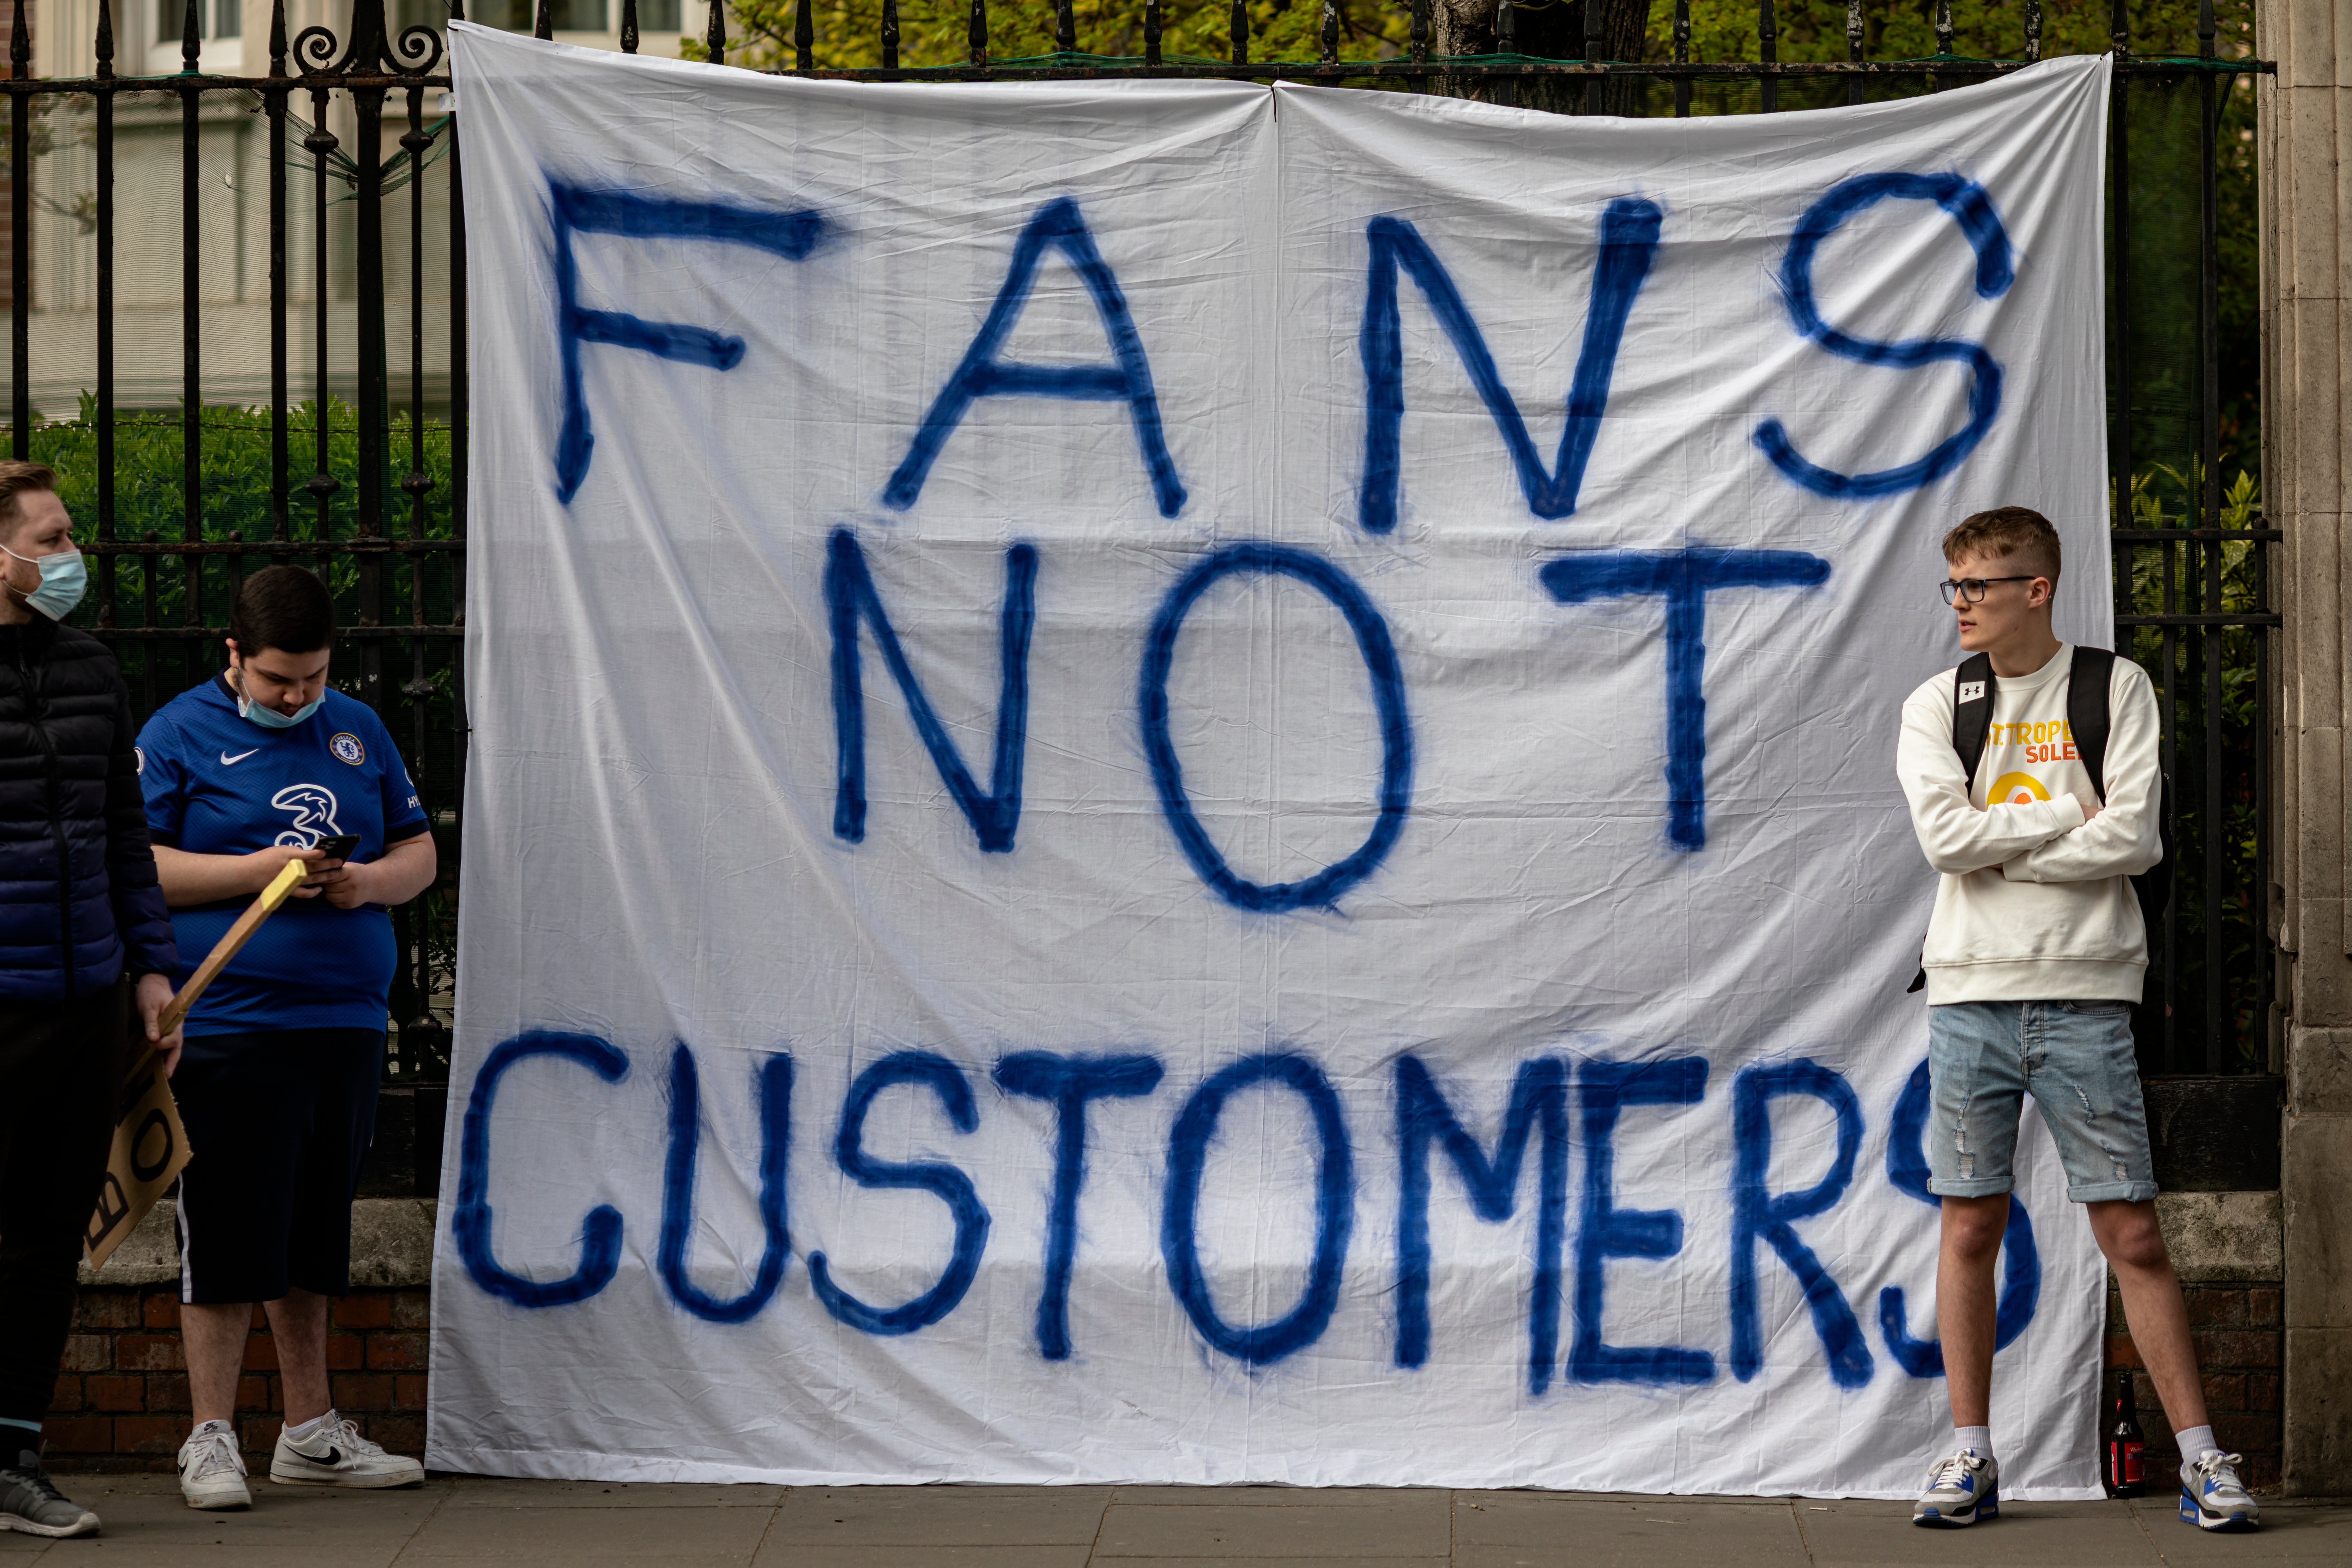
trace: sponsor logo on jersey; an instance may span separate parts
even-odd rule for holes
[[[134,770],[136,773],[143,774],[144,762],[143,749],[134,745]]]
[[[339,803],[333,793],[323,786],[308,783],[289,785],[274,794],[269,804],[274,808],[293,814],[292,826],[277,835],[276,845],[307,849],[315,846],[320,838],[339,835],[341,831],[335,819]]]
[[[358,766],[364,763],[366,754],[363,743],[353,734],[346,731],[334,733],[328,742],[329,750],[338,759],[351,765]]]

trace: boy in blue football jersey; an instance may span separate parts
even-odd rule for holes
[[[286,1422],[271,1463],[271,1479],[289,1484],[380,1487],[421,1483],[422,1467],[365,1440],[331,1407],[325,1354],[328,1300],[347,1291],[350,1208],[373,1123],[397,949],[387,910],[429,887],[438,868],[427,817],[388,732],[370,707],[326,686],[335,632],[331,595],[313,573],[280,564],[247,579],[231,611],[227,672],[165,704],[140,734],[140,773],[160,876],[187,978],[244,908],[291,860],[312,871],[206,991],[185,1022],[186,1047],[173,1085],[194,1155],[178,1185],[183,1264],[181,1320],[195,1428],[179,1454],[183,1494],[194,1508],[240,1508],[251,1503],[232,1415],[253,1302],[264,1302],[279,1357]],[[331,857],[321,843],[356,836],[347,858]]]

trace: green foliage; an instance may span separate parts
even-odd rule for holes
[[[273,488],[272,419],[267,409],[207,405],[199,414],[196,448],[198,537],[207,542],[270,541],[278,537],[278,510]],[[132,555],[93,559],[93,591],[75,620],[102,630],[109,600],[118,606],[114,626],[223,626],[236,581],[268,557]],[[288,415],[288,484],[284,537],[289,541],[345,540],[359,536],[357,410],[338,398],[328,404],[323,458],[317,404],[298,404]],[[182,414],[123,413],[114,422],[112,538],[126,542],[169,542],[188,539],[185,429]],[[451,536],[449,432],[445,423],[428,420],[421,429],[427,503],[420,524],[401,488],[412,454],[408,417],[394,416],[384,483],[390,509],[379,532],[442,540]],[[85,393],[79,418],[37,426],[30,454],[59,473],[59,492],[84,539],[95,538],[101,516],[96,400]],[[397,555],[383,574],[383,603],[377,620],[407,621],[421,586],[426,623],[448,624],[454,613],[446,569],[428,569],[421,584]],[[361,624],[360,566],[346,554],[329,557],[325,570],[345,625]],[[189,560],[200,562],[198,616],[188,616]],[[304,486],[319,474],[333,485],[322,509]]]
[[[2164,708],[2178,842],[2175,847],[2175,962],[2182,1008],[2167,1022],[2175,1037],[2175,1061],[2199,1065],[2208,1059],[2207,988],[2217,988],[2222,1015],[2221,1058],[2225,1068],[2259,1070],[2265,1065],[2267,1020],[2260,1015],[2262,969],[2269,963],[2256,841],[2260,805],[2254,759],[2263,713],[2258,627],[2137,627],[2124,629],[2118,644],[2150,673]],[[2120,609],[2134,614],[2252,614],[2261,609],[2259,545],[2251,541],[2138,543],[2128,550],[2129,581]],[[2240,469],[2221,489],[2220,508],[2210,520],[2199,518],[2188,501],[2201,489],[2203,472],[2151,466],[2134,474],[2124,526],[2147,530],[2210,526],[2244,530],[2261,525],[2261,494],[2254,475]],[[2218,894],[2219,919],[2209,926],[2205,911],[2208,889]]]
[[[880,67],[881,0],[812,0],[813,61],[819,69]],[[910,68],[963,64],[969,58],[969,0],[900,0],[900,65]],[[730,62],[764,69],[789,69],[795,58],[792,42],[798,0],[730,0]],[[1258,60],[1313,60],[1320,55],[1321,6],[1316,0],[1250,0],[1250,54]],[[1231,5],[1215,0],[1171,0],[1163,6],[1162,58],[1223,60],[1231,58]],[[1137,60],[1143,55],[1143,5],[1134,0],[1073,0],[1074,29],[1079,53]],[[1056,11],[1050,0],[990,5],[988,55],[998,64],[1054,55]],[[1339,7],[1339,56],[1349,60],[1394,58],[1405,52],[1410,26],[1409,8],[1342,0]],[[707,58],[699,39],[682,40],[689,58]]]

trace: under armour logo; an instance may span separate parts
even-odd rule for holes
[[[1986,682],[1979,680],[1960,683],[1958,688],[1957,703],[1962,705],[1981,700],[1985,699]]]

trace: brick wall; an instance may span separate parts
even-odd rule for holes
[[[2252,1489],[2275,1489],[2280,1482],[2283,1435],[2283,1290],[2278,1284],[2189,1282],[2183,1289],[2210,1419],[2221,1447],[2245,1456],[2240,1477]],[[2168,1489],[2180,1461],[2162,1405],[2126,1331],[2120,1299],[2110,1280],[2107,1305],[2106,1367],[2134,1369],[2138,1419],[2146,1436],[2147,1473],[2152,1492]],[[2101,1409],[2105,1409],[2106,1381],[2102,1381]]]
[[[89,1286],[82,1288],[46,1430],[50,1464],[61,1470],[137,1468],[168,1470],[191,1426],[189,1390],[178,1326],[177,1291],[165,1288]],[[327,1344],[331,1394],[339,1411],[357,1423],[362,1435],[394,1452],[422,1456],[429,1309],[425,1289],[359,1289],[335,1304]],[[262,1312],[257,1308],[238,1387],[236,1423],[251,1468],[265,1470],[284,1416],[276,1349]]]

